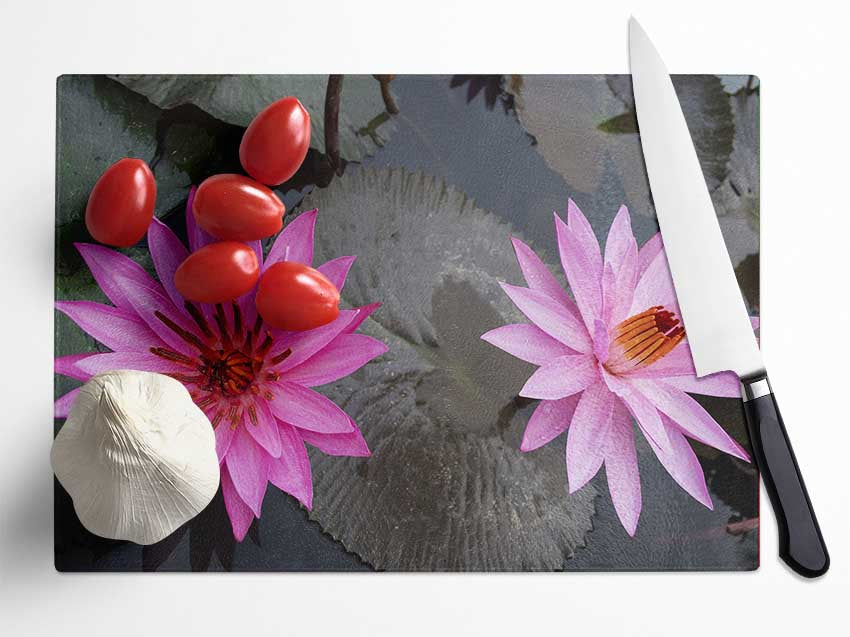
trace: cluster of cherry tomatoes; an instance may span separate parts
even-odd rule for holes
[[[241,165],[250,177],[234,174],[213,175],[201,183],[193,199],[192,214],[200,227],[218,240],[190,254],[175,272],[174,283],[179,292],[191,302],[219,303],[235,299],[250,291],[259,282],[255,304],[264,321],[281,330],[308,330],[328,323],[338,316],[339,293],[333,284],[318,271],[301,263],[284,261],[274,264],[261,273],[257,256],[252,248],[243,242],[268,238],[282,229],[285,205],[268,186],[278,185],[293,177],[304,160],[310,144],[310,115],[295,97],[286,97],[269,105],[256,116],[243,135],[239,151]],[[109,167],[91,190],[85,215],[86,225],[91,235],[99,242],[118,247],[132,246],[144,236],[153,217],[156,194],[155,178],[143,160],[125,158]]]

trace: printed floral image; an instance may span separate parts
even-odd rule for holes
[[[748,454],[689,393],[726,397],[740,397],[739,381],[733,373],[721,373],[697,379],[659,233],[638,249],[626,206],[621,207],[609,230],[603,253],[587,219],[571,199],[566,223],[555,213],[555,226],[561,263],[572,293],[572,299],[529,246],[515,238],[512,242],[528,288],[502,283],[503,290],[532,323],[507,325],[485,333],[481,338],[516,357],[539,366],[520,391],[520,396],[541,400],[528,423],[520,448],[532,452],[567,431],[566,464],[570,493],[580,490],[604,466],[611,498],[624,529],[633,537],[638,524],[643,499],[632,424],[633,420],[666,470],[686,492],[709,509],[713,507],[702,468],[687,439],[695,440],[748,462]]]
[[[56,307],[113,352],[76,354],[56,359],[55,372],[84,381],[103,371],[122,369],[161,372],[181,381],[215,428],[216,451],[220,461],[222,493],[235,538],[241,542],[255,517],[259,519],[268,482],[293,496],[309,509],[312,505],[313,487],[306,443],[332,456],[367,456],[371,453],[356,423],[334,403],[312,389],[347,376],[387,350],[377,339],[354,332],[380,304],[345,310],[330,324],[304,332],[286,332],[264,325],[254,306],[256,288],[231,304],[214,305],[186,303],[173,284],[175,268],[188,256],[188,250],[169,228],[155,219],[148,232],[148,245],[159,283],[134,261],[116,251],[93,244],[76,245],[102,292],[113,302],[112,306],[89,301],[58,301]],[[260,241],[252,243],[263,269],[283,260],[312,265],[316,209],[299,215],[277,236],[264,262]],[[343,255],[316,268],[341,290],[355,257]],[[213,240],[194,223],[191,191],[185,212],[190,248],[195,251]],[[64,418],[80,389],[76,389],[56,400],[55,417]]]
[[[207,459],[219,462],[220,486],[205,508],[152,544],[114,540],[91,531],[60,475],[54,482],[54,559],[58,571],[523,571],[752,570],[759,562],[758,473],[750,458],[737,381],[729,374],[696,379],[652,207],[628,75],[61,75],[57,82],[54,359],[55,435],[60,437],[81,384],[97,373],[119,369],[156,371],[177,378],[209,421]],[[749,313],[758,314],[759,85],[752,76],[688,75],[674,78]],[[270,297],[293,312],[293,296],[250,281],[228,296],[196,298],[177,268],[211,243],[201,209],[190,215],[195,187],[216,175],[249,176],[268,186],[283,215],[283,225],[238,248],[254,274],[269,284],[280,260],[311,264],[336,287],[331,322],[283,330],[265,303]],[[304,162],[282,182],[264,181],[245,166],[240,147],[259,112],[286,96],[296,97],[311,118]],[[97,182],[125,157],[148,167],[156,187],[151,222],[129,243],[98,235],[86,209]],[[205,294],[233,280],[203,276]],[[573,200],[554,228],[549,213]],[[225,211],[241,224],[238,204]]]

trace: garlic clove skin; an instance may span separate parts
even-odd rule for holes
[[[218,489],[220,474],[213,428],[205,415],[194,403],[185,387],[175,379],[157,373],[123,370],[98,374],[84,385],[52,446],[51,463],[58,480],[71,496],[80,521],[90,532],[106,538],[126,540],[145,545],[160,541],[196,515],[208,505]]]

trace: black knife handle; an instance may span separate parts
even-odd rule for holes
[[[742,379],[742,393],[750,438],[756,462],[774,510],[779,532],[779,556],[796,572],[805,577],[813,578],[824,574],[829,569],[830,559],[815,514],[767,377]]]

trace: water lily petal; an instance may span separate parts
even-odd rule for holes
[[[235,538],[239,543],[243,540],[253,521],[255,516],[251,509],[241,498],[237,492],[229,472],[225,465],[221,470],[221,487],[226,511],[231,522],[233,533]]]
[[[611,265],[615,272],[619,271],[622,266],[624,259],[633,246],[636,248],[636,243],[631,225],[629,212],[627,206],[621,206],[610,227],[605,245],[604,262]]]
[[[216,452],[220,463],[223,462],[229,450],[237,428],[231,425],[230,421],[222,420],[214,429],[216,444]],[[215,417],[214,411],[217,411],[217,407],[206,415],[212,421]]]
[[[191,186],[186,202],[185,215],[188,241],[192,253],[207,245],[216,241],[216,239],[210,235],[199,226],[197,224],[192,209],[193,202],[197,187]]]
[[[251,290],[237,299],[237,303],[241,311],[243,321],[243,325],[250,326],[254,324],[257,316],[255,300],[257,289],[256,284]],[[257,257],[260,273],[263,269],[263,249],[261,241],[250,241],[245,243],[254,250]]]
[[[632,304],[628,314],[633,315],[644,311],[653,306],[661,305],[681,317],[665,253],[661,250],[655,257],[641,276],[635,288]]]
[[[383,305],[379,302],[376,302],[368,305],[355,308],[357,313],[353,320],[347,325],[343,331],[345,333],[352,333],[375,311]]]
[[[576,353],[575,351],[548,335],[535,325],[527,324],[510,324],[492,330],[482,335],[481,339],[493,345],[519,359],[538,365],[542,365],[560,356]]]
[[[342,310],[334,321],[318,328],[299,332],[292,332],[277,330],[273,332],[274,342],[269,352],[269,358],[273,358],[287,349],[291,349],[291,354],[284,360],[276,366],[279,372],[290,369],[307,360],[334,340],[356,317],[360,310]]]
[[[351,424],[354,429],[350,433],[336,434],[324,434],[304,429],[297,431],[303,441],[329,455],[338,456],[369,457],[371,452],[356,423],[352,419]]]
[[[142,347],[163,345],[161,341],[134,312],[124,309],[90,301],[57,301],[54,307],[69,317],[85,332],[110,349],[117,351],[137,351]]]
[[[361,334],[344,334],[339,335],[324,348],[304,362],[288,370],[282,374],[281,379],[309,387],[322,385],[333,382],[350,374],[359,369],[373,359],[381,355],[387,351],[387,345],[371,337]]]
[[[511,238],[519,265],[529,288],[540,291],[563,305],[578,319],[578,310],[574,302],[569,296],[564,288],[557,280],[549,269],[529,246],[517,238]]]
[[[158,278],[166,292],[177,308],[183,308],[184,300],[174,284],[174,274],[178,267],[189,255],[188,250],[169,227],[154,217],[148,228],[147,236],[149,249]]]
[[[281,442],[276,418],[272,413],[265,400],[256,400],[253,404],[256,423],[251,416],[250,407],[243,413],[243,425],[254,440],[258,444],[273,458],[278,458],[281,454]]]
[[[618,324],[627,318],[633,302],[634,289],[638,280],[638,251],[635,243],[627,252],[624,257],[617,275],[615,301],[609,324],[613,326]]]
[[[741,394],[740,382],[736,374],[732,372],[720,372],[700,378],[692,376],[672,376],[663,378],[664,382],[685,392],[710,396],[740,398]]]
[[[589,353],[592,349],[591,339],[584,325],[574,317],[560,304],[541,292],[504,283],[500,283],[501,287],[522,313],[543,331],[557,340],[578,352]]]
[[[628,415],[623,408],[615,409],[605,451],[605,467],[607,481],[613,504],[620,520],[629,536],[634,536],[642,507],[640,478],[634,442],[633,429]]]
[[[567,212],[567,221],[569,228],[578,241],[582,253],[592,268],[598,279],[601,277],[603,261],[599,243],[589,222],[572,199],[568,199]]]
[[[614,313],[614,308],[617,303],[617,277],[611,264],[606,262],[603,268],[603,274],[601,283],[602,297],[601,313],[599,318],[594,319],[594,325],[602,324],[606,326],[611,324],[611,318]]]
[[[63,395],[54,402],[54,418],[66,418],[82,387],[78,387]]]
[[[668,450],[661,449],[650,440],[649,443],[655,454],[666,470],[683,489],[698,501],[713,511],[713,504],[707,487],[703,470],[690,444],[682,433],[667,417],[663,415],[664,425],[668,430],[668,436],[670,443]]]
[[[641,277],[655,258],[663,249],[662,233],[658,232],[649,239],[639,250],[638,263],[638,277]]]
[[[356,258],[355,256],[343,256],[327,261],[316,269],[329,279],[340,293],[344,286],[347,275]]]
[[[610,339],[606,323],[602,320],[597,319],[594,324],[593,341],[593,351],[598,361],[608,361],[609,351]]]
[[[237,429],[225,459],[225,463],[230,473],[235,489],[239,496],[252,511],[256,517],[260,517],[261,509],[268,479],[269,466],[271,458],[253,439],[247,432]]]
[[[566,461],[569,486],[569,492],[573,493],[586,484],[598,471],[604,460],[605,443],[611,426],[611,417],[616,398],[600,380],[583,392],[573,415],[568,434],[566,450]]]
[[[118,276],[117,282],[122,285],[127,293],[131,307],[136,313],[160,339],[177,352],[193,355],[197,353],[197,347],[190,345],[185,338],[180,336],[161,319],[157,316],[158,312],[187,333],[201,341],[201,336],[195,323],[182,312],[177,310],[160,285],[152,280],[148,283]]]
[[[77,368],[82,372],[93,375],[109,371],[122,370],[128,370],[145,371],[161,373],[186,373],[188,368],[148,352],[141,352],[113,352],[93,354],[82,359],[76,363]]]
[[[602,273],[601,256],[599,256],[599,247],[594,236],[595,252],[589,243],[578,238],[573,230],[555,214],[558,245],[563,268],[582,318],[588,330],[592,329],[596,318],[601,317],[602,307],[602,290],[601,285]],[[595,263],[598,255],[599,263],[597,268]]]
[[[76,379],[85,382],[91,378],[91,374],[80,370],[77,366],[78,362],[94,354],[90,352],[88,353],[74,354],[61,357],[54,359],[54,373]]]
[[[333,434],[338,433],[346,433],[352,431],[353,427],[349,418],[345,412],[329,399],[314,391],[295,383],[281,381],[271,386],[271,392],[273,396],[269,403],[272,413],[279,419],[300,429],[308,429],[316,432]]]
[[[566,430],[572,419],[581,395],[576,394],[557,400],[547,400],[541,401],[530,418],[524,433],[521,445],[521,450],[527,452],[538,448],[548,443]]]
[[[145,285],[156,285],[154,279],[137,263],[122,253],[95,244],[75,243],[77,249],[86,263],[99,287],[115,306],[128,310],[134,310],[130,298],[132,293],[125,289],[121,282],[122,279],[129,280]]]
[[[313,489],[310,462],[303,442],[298,431],[294,428],[284,423],[279,423],[281,445],[282,451],[280,457],[272,461],[269,468],[269,481],[280,489],[296,498],[308,509],[312,508]]]
[[[603,277],[603,301],[606,324],[612,327],[627,318],[632,302],[634,290],[638,277],[638,249],[632,231],[628,209],[622,205],[610,229],[606,243],[604,260],[606,271],[609,266],[614,273],[613,277]]]
[[[554,400],[575,394],[585,389],[600,377],[595,358],[581,354],[571,354],[556,358],[539,367],[520,390],[519,395],[524,397],[550,400]]]
[[[667,415],[672,422],[688,436],[724,452],[744,460],[750,460],[746,451],[733,439],[725,431],[704,408],[686,393],[661,381],[645,379],[636,379],[631,381],[641,390],[642,394],[651,400],[659,411]]]
[[[314,209],[301,214],[286,225],[278,236],[269,252],[263,270],[281,261],[296,261],[311,266],[313,255],[314,229],[318,210]]]
[[[662,423],[661,417],[651,399],[644,396],[638,386],[606,372],[603,377],[609,389],[613,392],[623,401],[624,405],[637,422],[641,430],[647,438],[661,448],[669,449],[669,442],[666,429]]]

